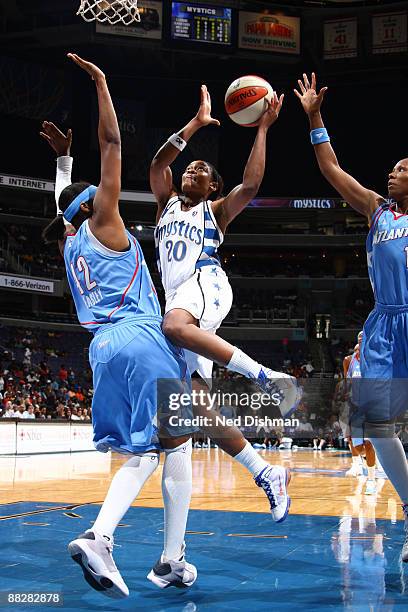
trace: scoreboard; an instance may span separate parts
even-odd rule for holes
[[[171,25],[171,36],[173,40],[182,40],[195,42],[212,43],[231,46],[231,30],[232,10],[228,8],[216,7],[205,5],[192,4],[183,2],[172,2]]]

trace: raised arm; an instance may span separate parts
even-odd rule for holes
[[[128,246],[129,242],[125,231],[125,227],[119,213],[119,198],[121,186],[121,136],[115,111],[106,81],[104,73],[95,65],[82,59],[78,55],[69,53],[68,57],[91,76],[95,83],[98,97],[99,115],[98,137],[99,141],[101,161],[101,176],[99,185],[93,201],[93,214],[89,221],[89,227],[98,239],[107,247],[118,251],[125,250]]]
[[[308,116],[311,130],[316,130],[313,134],[315,142],[314,150],[321,172],[326,179],[351,206],[370,220],[372,215],[383,199],[380,195],[364,187],[355,179],[341,168],[329,140],[327,140],[325,129],[320,110],[327,87],[323,87],[317,94],[315,73],[312,73],[310,84],[307,75],[303,73],[303,80],[298,80],[300,92],[295,88],[294,92],[299,99],[305,112]],[[323,138],[320,144],[318,138]]]
[[[170,166],[184,148],[191,137],[202,127],[209,125],[220,125],[219,121],[211,117],[211,98],[206,86],[202,84],[200,106],[198,112],[178,133],[172,135],[156,154],[151,162],[150,173],[150,186],[158,204],[157,219],[159,218],[168,200],[175,192]]]
[[[212,205],[215,216],[223,232],[228,225],[247,205],[256,195],[263,179],[265,169],[266,147],[266,142],[268,129],[277,119],[282,106],[284,95],[282,94],[279,99],[275,92],[268,108],[262,116],[259,123],[255,140],[244,171],[242,183],[234,188],[226,197],[216,201]]]
[[[59,207],[59,198],[63,190],[72,183],[71,177],[73,160],[70,155],[72,143],[72,129],[68,130],[66,136],[53,122],[44,121],[42,124],[43,131],[40,132],[41,137],[46,141],[55,152],[57,156],[57,166],[55,186],[55,197],[57,210],[57,214],[63,214]]]
[[[54,236],[57,240],[61,254],[63,254],[65,238],[61,238],[65,235],[75,233],[75,228],[67,221],[63,218],[63,214],[59,207],[59,199],[62,191],[72,183],[71,177],[73,160],[70,154],[72,143],[72,129],[68,130],[66,136],[53,122],[43,121],[42,126],[41,137],[47,142],[57,155],[57,165],[55,185],[55,192],[56,210],[58,218],[55,223],[55,229]],[[48,241],[53,233],[48,229]]]

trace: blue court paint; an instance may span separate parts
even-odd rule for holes
[[[214,535],[186,535],[188,559],[198,567],[199,575],[197,583],[189,590],[159,590],[144,578],[162,551],[163,513],[161,509],[131,508],[123,520],[127,527],[118,528],[116,535],[115,560],[131,592],[130,598],[119,602],[108,599],[89,589],[78,566],[72,562],[66,551],[67,543],[90,526],[97,513],[98,506],[77,506],[73,512],[82,518],[74,518],[64,515],[64,510],[51,510],[65,505],[58,503],[45,504],[40,502],[0,505],[0,518],[19,513],[26,516],[0,521],[2,552],[0,564],[0,591],[62,591],[64,598],[64,608],[40,608],[44,610],[62,609],[67,612],[133,610],[146,610],[150,612],[241,611],[275,610],[279,611],[312,610],[333,611],[348,610],[353,611],[408,610],[408,568],[400,567],[399,554],[403,539],[402,521],[394,525],[390,521],[297,515],[290,515],[283,525],[275,525],[268,514],[212,511],[191,511],[188,526],[189,531],[213,532]],[[32,611],[34,607],[4,606],[0,610]],[[236,537],[228,534],[240,534],[277,537]],[[22,524],[29,521],[49,523],[49,526]],[[27,513],[47,509],[48,505],[49,511],[27,517]]]

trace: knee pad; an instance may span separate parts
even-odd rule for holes
[[[166,454],[167,455],[175,453],[181,453],[191,457],[192,453],[192,442],[191,437],[189,440],[174,448],[167,449],[163,449],[163,450]]]
[[[370,440],[378,438],[392,438],[396,436],[395,431],[395,422],[378,422],[370,423],[368,422],[364,424],[364,436]]]
[[[122,468],[139,468],[142,462],[148,462],[151,466],[152,473],[158,466],[160,461],[160,457],[159,453],[149,452],[138,455],[134,455],[124,464],[123,464]]]

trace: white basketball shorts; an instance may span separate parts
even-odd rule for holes
[[[220,266],[207,266],[195,271],[193,276],[183,283],[172,293],[166,296],[165,314],[174,309],[182,309],[188,311],[199,323],[200,328],[215,334],[220,325],[231,309],[233,298],[232,290],[226,274]],[[190,373],[197,371],[203,379],[212,379],[213,362],[186,349],[185,354]]]

